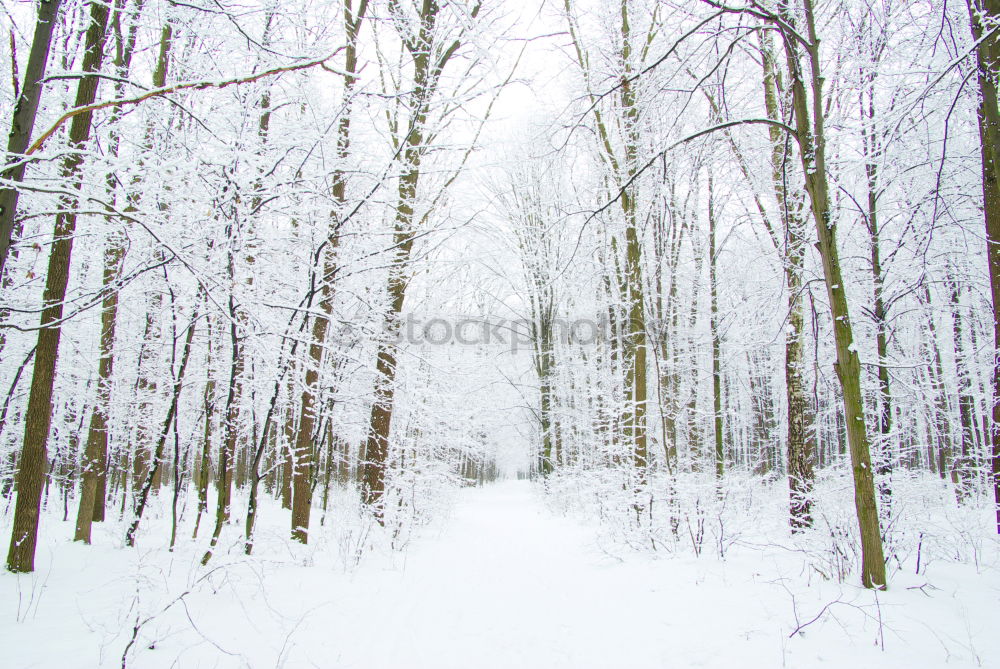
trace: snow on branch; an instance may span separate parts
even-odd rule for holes
[[[42,134],[26,151],[24,155],[31,155],[37,152],[56,131],[70,119],[78,115],[112,107],[134,106],[153,98],[161,97],[185,90],[222,89],[235,85],[243,85],[281,74],[305,70],[320,66],[325,70],[340,73],[325,64],[345,48],[340,46],[336,51],[320,59],[264,71],[253,75],[216,82],[210,81],[187,82],[155,89],[135,97],[109,100],[72,109],[65,113]]]

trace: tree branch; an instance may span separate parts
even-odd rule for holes
[[[341,47],[331,54],[320,59],[298,64],[269,70],[247,77],[230,79],[219,82],[206,81],[182,83],[156,89],[135,97],[109,100],[73,109],[65,113],[40,136],[25,152],[25,156],[35,154],[53,134],[69,120],[78,115],[112,107],[134,106],[153,98],[160,97],[185,90],[222,89],[234,85],[253,83],[262,79],[285,73],[304,70],[323,65],[345,48]],[[324,65],[324,69],[330,69]]]

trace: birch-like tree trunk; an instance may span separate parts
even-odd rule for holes
[[[786,450],[790,503],[790,526],[794,532],[812,525],[811,500],[814,477],[815,442],[808,433],[812,419],[805,384],[804,270],[806,243],[805,222],[802,218],[802,200],[789,191],[787,169],[791,151],[788,139],[778,127],[769,126],[771,182],[784,232],[782,240],[770,225],[771,237],[778,250],[784,248],[784,271],[788,304],[788,323],[785,339],[785,365],[786,399],[788,413]],[[762,33],[760,38],[764,76],[764,99],[767,116],[773,121],[784,121],[780,103],[785,93],[770,34]]]

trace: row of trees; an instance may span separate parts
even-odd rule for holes
[[[86,543],[113,503],[125,512],[127,544],[133,545],[151,497],[170,484],[176,541],[178,501],[190,490],[198,498],[194,535],[215,487],[214,530],[203,561],[208,562],[233,511],[234,487],[246,493],[245,551],[252,551],[255,519],[265,490],[291,508],[291,539],[306,543],[317,489],[325,507],[331,480],[357,481],[364,501],[378,521],[406,495],[385,485],[388,470],[440,462],[472,481],[497,474],[471,432],[434,448],[420,432],[418,402],[401,413],[392,394],[402,373],[392,346],[412,270],[411,254],[421,253],[448,215],[439,208],[469,151],[439,136],[445,126],[476,128],[483,121],[469,110],[484,93],[480,48],[489,40],[489,24],[479,7],[453,3],[355,0],[293,7],[271,2],[238,10],[146,0],[36,2],[29,58],[22,79],[13,53],[9,75],[16,88],[3,189],[4,369],[9,383],[2,422],[8,493],[17,492],[7,569],[33,571],[44,494],[55,482],[77,504],[75,538]],[[29,16],[12,25],[12,45]],[[390,429],[406,436],[390,446]]]
[[[273,495],[291,510],[290,538],[307,542],[317,495],[326,509],[331,485],[357,490],[360,512],[385,525],[401,522],[428,481],[493,479],[497,444],[526,423],[533,428],[531,471],[545,477],[610,472],[626,495],[634,524],[652,522],[654,497],[671,497],[681,475],[704,473],[720,496],[730,469],[788,478],[790,530],[805,533],[812,525],[816,470],[846,466],[852,479],[865,586],[886,586],[883,534],[895,511],[894,476],[930,470],[948,481],[962,502],[997,492],[1000,445],[996,416],[1000,216],[996,172],[998,11],[993,2],[814,2],[810,0],[550,2],[530,25],[543,39],[514,32],[514,4],[436,0],[370,0],[229,7],[156,0],[48,0],[11,19],[16,53],[9,62],[11,125],[0,199],[2,358],[7,393],[0,414],[5,491],[16,496],[8,569],[32,571],[44,498],[76,505],[76,539],[86,542],[113,507],[126,519],[126,544],[137,542],[146,510],[164,485],[172,489],[173,534],[188,493],[197,500],[193,534],[214,500],[214,525],[205,563],[239,513],[249,554],[259,508]],[[406,317],[445,313],[506,321],[529,346],[524,355],[409,340]],[[515,128],[488,124],[497,101],[515,82],[519,55],[545,40],[560,76]],[[234,511],[234,490],[246,496],[246,512]],[[500,397],[513,388],[523,413]]]
[[[576,124],[560,141],[577,152],[573,175],[553,164],[510,171],[498,188],[500,226],[513,228],[525,276],[518,283],[528,294],[538,388],[539,472],[616,467],[633,495],[637,523],[648,506],[650,473],[667,473],[660,490],[683,471],[713,471],[719,487],[730,466],[787,475],[791,529],[799,532],[811,527],[815,470],[846,461],[853,480],[863,585],[880,588],[887,584],[882,535],[893,514],[893,471],[931,470],[952,481],[960,500],[985,491],[996,501],[1000,448],[996,426],[996,287],[995,167],[997,7],[971,1],[960,10],[946,3],[765,1],[668,4],[622,0],[609,7],[564,1],[559,9],[569,37],[564,57],[575,66]],[[603,311],[611,336],[588,352],[559,338],[559,322]]]

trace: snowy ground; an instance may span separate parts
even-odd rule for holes
[[[404,552],[374,551],[350,569],[329,556],[350,542],[350,533],[340,533],[340,547],[319,540],[299,551],[286,547],[287,555],[246,558],[234,550],[203,569],[193,543],[173,554],[159,547],[124,550],[111,535],[119,529],[110,523],[91,548],[70,543],[71,523],[49,525],[34,575],[0,575],[0,667],[120,667],[138,621],[142,622],[127,655],[127,667],[403,667],[679,667],[1000,667],[1000,635],[995,633],[1000,606],[1000,573],[994,568],[941,563],[918,576],[896,572],[889,591],[878,594],[804,575],[800,558],[779,549],[736,551],[723,561],[715,557],[614,557],[598,546],[595,529],[547,510],[538,489],[527,483],[509,482],[459,493],[450,515],[425,528]]]

